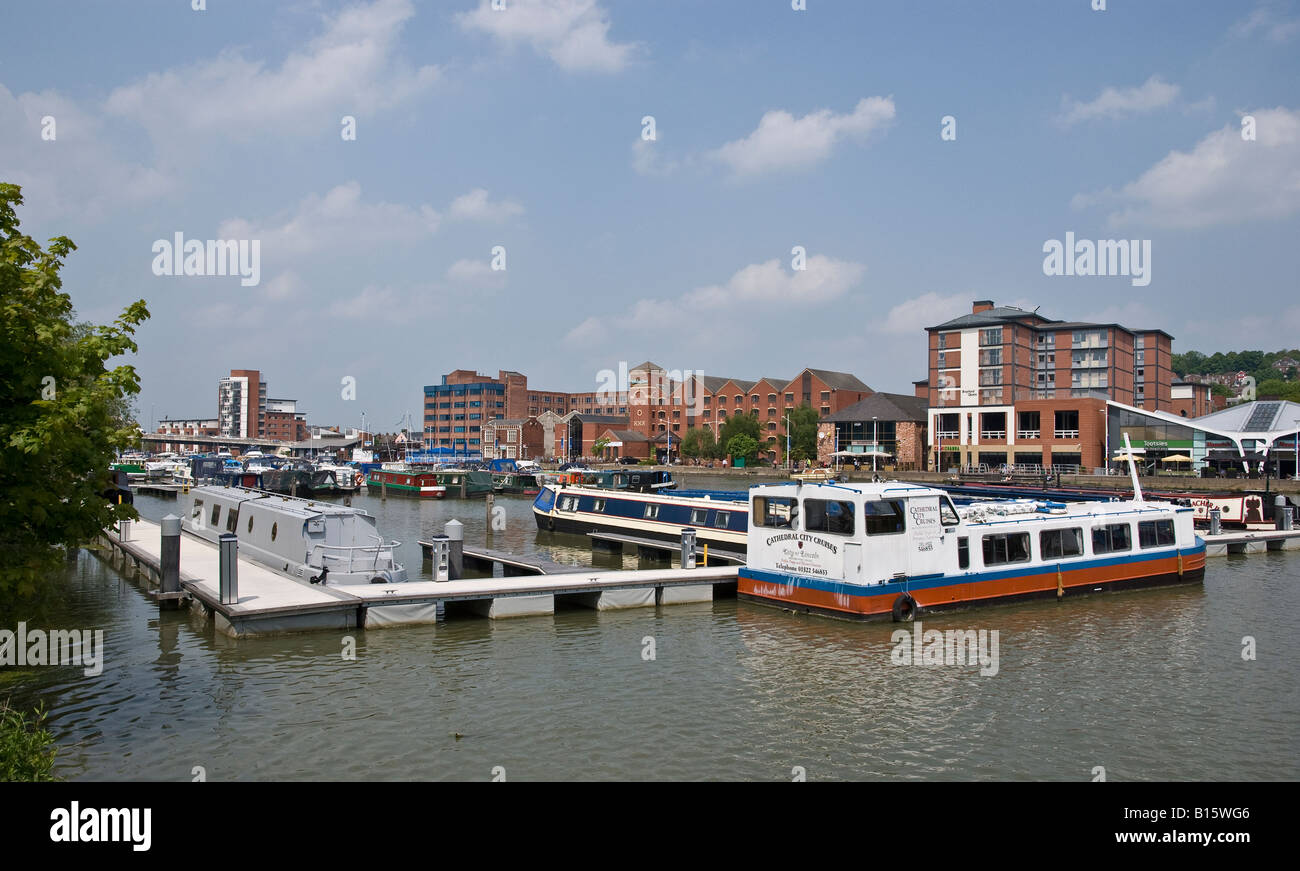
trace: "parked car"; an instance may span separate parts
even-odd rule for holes
[[[637,465],[641,461],[637,458],[628,456],[618,457],[616,462],[621,465]]]

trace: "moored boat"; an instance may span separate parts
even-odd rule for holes
[[[682,527],[695,527],[698,542],[714,544],[730,552],[743,552],[746,542],[746,502],[744,493],[719,491],[641,492],[545,485],[534,501],[533,510],[539,530],[584,534],[595,530],[671,542],[680,541]]]
[[[447,487],[441,483],[436,472],[406,468],[382,468],[371,470],[366,478],[366,485],[370,490],[391,492],[397,495],[407,495],[422,498],[443,498],[446,494]]]
[[[819,484],[801,483],[756,486],[750,490],[747,561],[738,578],[738,594],[744,598],[789,609],[852,619],[891,619],[908,622],[920,613],[1032,598],[1060,598],[1101,591],[1203,581],[1206,545],[1193,531],[1193,508],[1143,500],[1139,490],[1134,500],[1067,504],[1042,500],[982,502],[959,509],[943,490],[906,483]]]
[[[363,510],[235,487],[199,486],[182,495],[182,530],[216,545],[222,532],[237,535],[239,557],[252,559],[286,576],[314,583],[331,585],[346,584],[401,583],[409,580],[405,568],[395,561],[395,550],[400,543],[383,539],[377,531],[375,518]]]

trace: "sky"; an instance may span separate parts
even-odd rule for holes
[[[738,378],[792,377],[806,366],[854,373],[876,390],[904,392],[926,375],[925,328],[968,312],[975,298],[1033,309],[1052,319],[1104,321],[1172,333],[1175,351],[1275,350],[1300,344],[1300,3],[1100,0],[971,2],[487,0],[258,3],[239,0],[144,0],[116,3],[48,1],[0,6],[0,179],[23,186],[22,231],[40,240],[66,234],[78,245],[62,274],[80,318],[103,324],[143,297],[153,317],[138,331],[139,420],[216,416],[217,381],[232,369],[261,369],[273,398],[297,398],[310,423],[394,430],[407,412],[419,419],[423,388],[453,369],[518,370],[539,390],[593,391],[622,361]],[[1151,251],[1140,274],[1047,274],[1045,249],[1069,235],[1077,241],[1133,240],[1133,252]],[[177,233],[183,241],[242,240],[249,258],[242,274],[157,274]],[[219,272],[212,259],[194,256],[191,273]]]

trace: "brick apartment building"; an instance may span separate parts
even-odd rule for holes
[[[765,377],[756,381],[673,372],[648,360],[627,370],[627,383],[615,385],[616,389],[569,393],[531,389],[524,374],[502,369],[495,378],[469,370],[457,370],[442,377],[442,384],[424,387],[424,445],[464,453],[482,453],[486,445],[482,427],[493,418],[522,419],[537,417],[543,426],[544,456],[565,457],[591,456],[591,445],[608,429],[639,433],[667,449],[670,438],[674,447],[689,428],[706,428],[716,435],[729,416],[748,414],[757,418],[767,441],[766,450],[775,455],[786,430],[783,418],[800,405],[809,404],[824,417],[872,395],[873,389],[851,374],[807,367],[794,377]]]
[[[265,433],[267,397],[267,386],[258,370],[231,370],[230,375],[220,380],[218,387],[218,404],[219,434],[228,437],[260,438]]]
[[[179,437],[190,436],[216,436],[219,432],[219,420],[215,418],[205,418],[201,419],[163,419],[158,422],[155,432],[159,434],[167,434]],[[197,452],[204,449],[196,443],[179,440],[175,442],[165,442],[157,449],[166,452]]]
[[[926,383],[933,468],[949,469],[956,466],[1016,464],[1100,467],[1106,463],[1107,400],[1150,411],[1173,411],[1171,356],[1172,336],[1161,330],[1133,330],[1118,324],[1053,321],[1037,313],[979,299],[968,314],[928,328],[929,376]]]

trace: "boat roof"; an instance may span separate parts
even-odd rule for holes
[[[191,489],[191,495],[195,497],[208,497],[240,502],[253,502],[262,507],[307,518],[325,515],[362,515],[369,516],[369,512],[362,509],[242,487],[228,487],[212,485],[203,485]]]

